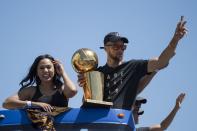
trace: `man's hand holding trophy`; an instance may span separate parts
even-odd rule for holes
[[[83,86],[84,96],[83,106],[86,107],[109,107],[113,105],[112,102],[109,102],[103,101],[104,89],[104,74],[98,71],[94,71],[97,69],[98,63],[98,58],[95,52],[91,50],[86,48],[83,48],[78,50],[73,54],[72,59],[72,65],[75,71],[80,74],[83,74],[83,80],[84,84],[81,86]]]

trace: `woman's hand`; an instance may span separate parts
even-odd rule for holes
[[[46,103],[40,102],[32,102],[32,106],[34,106],[41,107],[44,111],[48,112],[52,112],[54,109],[51,105]]]
[[[64,82],[64,86],[62,87],[64,95],[68,98],[70,98],[74,96],[77,92],[77,90],[74,84],[70,79],[64,69],[64,67],[62,63],[58,60],[54,60],[56,61],[53,61],[54,66],[57,74],[62,77]]]
[[[58,60],[54,60],[56,61],[53,61],[54,66],[56,71],[58,75],[63,76],[64,72],[65,72],[63,64]]]

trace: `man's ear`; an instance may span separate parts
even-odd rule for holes
[[[105,46],[104,45],[104,50],[107,51],[107,47]]]

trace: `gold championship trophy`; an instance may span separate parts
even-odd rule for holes
[[[98,58],[95,52],[91,50],[86,48],[83,48],[78,50],[73,54],[72,59],[72,65],[74,69],[77,73],[84,73],[85,81],[85,83],[83,87],[84,95],[83,107],[109,107],[114,104],[111,103],[113,102],[109,102],[103,101],[104,89],[104,74],[98,71],[93,71],[97,68],[98,64]]]

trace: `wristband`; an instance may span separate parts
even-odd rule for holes
[[[32,106],[32,102],[31,101],[27,101],[27,103],[26,101],[27,107],[31,107]]]

